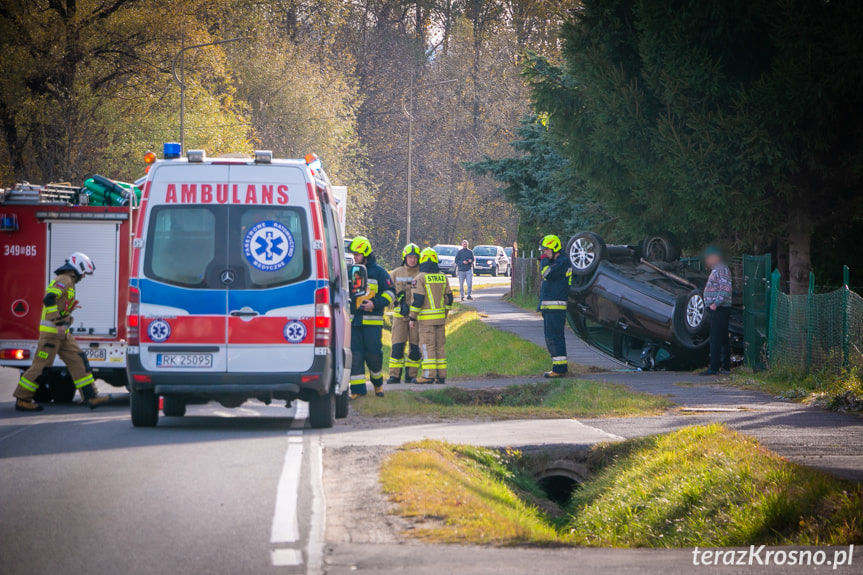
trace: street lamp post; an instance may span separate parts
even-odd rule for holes
[[[411,243],[411,221],[412,199],[412,136],[413,114],[414,90],[422,89],[435,86],[457,82],[457,78],[434,83],[414,87],[412,74],[409,88],[402,95],[402,109],[404,114],[409,120],[408,147],[407,191],[407,201],[406,206],[407,210],[406,221],[406,243]],[[409,94],[409,103],[405,104],[405,94]]]
[[[206,43],[184,47],[176,54],[172,62],[172,74],[175,81],[180,86],[180,137],[181,153],[185,150],[184,139],[185,123],[184,119],[185,111],[185,78],[184,73],[185,69],[184,62],[184,53],[189,50],[198,49],[204,47],[213,46],[247,39],[244,37],[237,37],[235,38],[227,39]],[[176,68],[178,59],[180,60],[180,75],[178,76]]]

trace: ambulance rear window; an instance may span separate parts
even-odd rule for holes
[[[311,260],[306,210],[302,207],[286,206],[212,205],[165,205],[153,207],[149,223],[144,270],[147,277],[162,282],[187,288],[244,290],[273,288],[305,280],[311,275]]]
[[[146,273],[149,277],[171,284],[189,287],[216,287],[207,285],[207,271],[215,259],[217,248],[217,214],[212,206],[176,206],[164,207],[160,206],[153,209],[148,236],[147,256],[145,263]]]

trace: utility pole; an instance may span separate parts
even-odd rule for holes
[[[413,119],[414,91],[435,86],[457,82],[457,78],[434,83],[414,87],[413,75],[411,75],[410,86],[402,95],[402,108],[404,115],[409,119],[408,142],[407,192],[406,236],[406,243],[411,243],[411,225],[412,203],[412,133]],[[406,93],[409,97],[409,103],[406,105],[405,98]]]
[[[244,40],[247,39],[244,37],[233,38],[184,47],[185,39],[181,41],[181,49],[175,56],[172,62],[172,74],[175,81],[180,86],[180,133],[181,155],[185,150],[185,143],[184,139],[185,131],[185,66],[185,52],[190,50]],[[178,76],[176,68],[178,60],[180,60],[180,75]]]

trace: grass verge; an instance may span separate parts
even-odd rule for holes
[[[777,367],[763,372],[737,374],[730,380],[732,384],[745,388],[765,392],[784,399],[801,401],[819,406],[830,410],[863,414],[863,381],[860,368],[855,367],[838,374],[831,372],[811,372],[790,368]]]
[[[634,391],[623,385],[592,381],[565,379],[532,384],[517,385],[492,389],[433,388],[422,391],[407,391],[387,394],[384,398],[360,398],[354,405],[361,415],[378,417],[407,416],[426,416],[447,419],[457,419],[481,417],[494,419],[587,417],[616,417],[654,415],[661,413],[673,404],[664,397]]]
[[[398,513],[421,522],[409,535],[429,541],[508,545],[576,545],[630,547],[664,547],[772,545],[849,545],[863,542],[863,487],[788,461],[759,446],[753,439],[731,431],[718,424],[684,428],[675,432],[594,447],[586,461],[593,474],[580,488],[575,490],[564,520],[550,518],[533,503],[541,490],[523,470],[518,452],[459,446],[430,441],[409,444],[385,460],[380,476],[384,490],[397,505]]]
[[[514,334],[498,330],[482,322],[477,312],[472,308],[456,304],[448,319],[447,328],[446,354],[448,365],[448,377],[522,376],[539,374],[550,369],[551,364],[548,353],[545,349]],[[385,369],[388,369],[391,344],[391,332],[386,328],[383,337],[385,364]]]
[[[523,293],[516,293],[506,298],[508,302],[513,304],[527,311],[536,312],[539,300],[537,295]]]

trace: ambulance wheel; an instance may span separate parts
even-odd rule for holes
[[[335,413],[335,419],[342,419],[347,418],[349,411],[350,398],[350,394],[349,390],[346,390],[337,396],[336,400]]]
[[[165,416],[176,417],[183,417],[186,412],[186,402],[181,399],[173,397],[163,397],[163,406],[162,411]]]
[[[334,393],[330,392],[322,396],[316,396],[309,401],[309,420],[311,427],[316,429],[329,428],[333,427],[335,418],[336,406],[336,399]]]
[[[154,427],[157,425],[159,416],[159,405],[158,398],[152,390],[130,390],[131,416],[133,427]]]

